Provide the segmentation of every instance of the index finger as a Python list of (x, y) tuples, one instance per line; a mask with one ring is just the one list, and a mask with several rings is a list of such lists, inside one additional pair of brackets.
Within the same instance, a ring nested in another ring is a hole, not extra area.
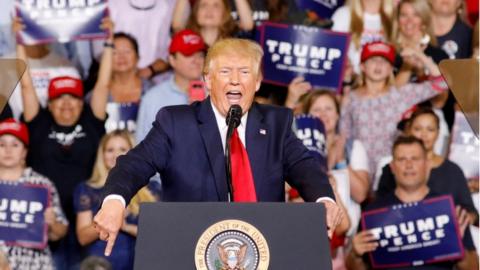
[(112, 250), (116, 239), (117, 235), (116, 233), (110, 233), (108, 236), (107, 244), (106, 246), (104, 255), (106, 256), (110, 256)]

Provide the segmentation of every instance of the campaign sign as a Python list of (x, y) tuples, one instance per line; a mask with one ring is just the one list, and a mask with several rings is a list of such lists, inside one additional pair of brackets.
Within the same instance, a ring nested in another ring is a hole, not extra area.
[(261, 28), (260, 43), (263, 48), (265, 54), (263, 60), (263, 69), (264, 81), (274, 84), (287, 85), (297, 76), (302, 76), (315, 87), (318, 88), (340, 89), (350, 36), (348, 34), (329, 31), (318, 28), (298, 25), (289, 25), (268, 23), (264, 23)]
[(4, 241), (8, 245), (14, 245), (26, 247), (43, 249), (47, 244), (47, 226), (44, 221), (44, 211), (49, 206), (50, 196), (49, 188), (41, 185), (13, 184), (4, 182), (0, 182), (0, 241)]
[(420, 265), (461, 258), (464, 252), (462, 242), (459, 236), (458, 226), (455, 215), (455, 209), (450, 195), (426, 199), (420, 202), (396, 205), (369, 211), (362, 214), (362, 226), (364, 230), (369, 230), (377, 240), (379, 245), (375, 251), (369, 254), (374, 268), (397, 267), (404, 267)]
[(321, 18), (328, 19), (332, 16), (336, 9), (344, 4), (344, 0), (297, 0), (295, 1), (298, 7), (305, 10), (309, 10), (314, 12)]
[(106, 109), (108, 117), (105, 123), (105, 126), (107, 133), (118, 129), (126, 129), (131, 132), (134, 132), (136, 129), (136, 122), (138, 111), (139, 105), (137, 102), (119, 103), (113, 102), (109, 102)]
[(311, 115), (302, 114), (295, 117), (295, 124), (296, 135), (303, 143), (312, 155), (320, 161), (322, 165), (322, 169), (327, 172), (327, 159), (326, 140), (325, 129), (323, 124), (320, 119)]
[(479, 159), (480, 145), (479, 140), (470, 126), (465, 116), (462, 112), (456, 112), (455, 115), (454, 125), (452, 131), (452, 141), (450, 147), (449, 159), (460, 166), (467, 179), (471, 178), (475, 178), (479, 176)]
[(107, 14), (107, 0), (15, 0), (17, 16), (20, 17), (25, 25), (25, 29), (19, 32), (17, 39), (18, 43), (30, 45), (53, 42), (53, 41), (66, 42), (76, 39), (86, 39), (105, 38), (108, 34), (99, 28), (102, 20)]

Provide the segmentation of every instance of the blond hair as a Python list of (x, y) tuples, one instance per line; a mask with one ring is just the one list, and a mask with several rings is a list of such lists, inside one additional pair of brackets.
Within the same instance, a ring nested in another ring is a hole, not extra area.
[(393, 35), (393, 39), (397, 48), (400, 48), (402, 41), (402, 37), (399, 26), (399, 19), (401, 7), (405, 4), (411, 4), (415, 12), (420, 18), (422, 22), (423, 29), (423, 35), (427, 34), (430, 38), (429, 43), (433, 46), (437, 46), (437, 40), (434, 34), (431, 15), (432, 10), (430, 6), (427, 1), (423, 0), (402, 0), (397, 7), (397, 11), (395, 15)]
[[(361, 0), (352, 0), (349, 2), (351, 13), (350, 32), (353, 43), (358, 50), (363, 44), (361, 44), (361, 37), (364, 30), (364, 25), (363, 18), (364, 10), (362, 5)], [(390, 40), (392, 35), (392, 20), (393, 16), (394, 6), (393, 0), (381, 0), (380, 13), (381, 20), (382, 24), (382, 28), (384, 32), (386, 41)]]
[(126, 130), (115, 130), (111, 132), (104, 135), (100, 141), (97, 151), (96, 159), (93, 170), (92, 175), (89, 180), (88, 183), (94, 186), (104, 186), (109, 170), (106, 166), (104, 162), (104, 155), (105, 149), (107, 144), (112, 138), (117, 137), (123, 138), (129, 145), (129, 149), (133, 148), (134, 144), (134, 140), (132, 135)]
[[(101, 187), (105, 185), (106, 179), (108, 175), (109, 170), (106, 166), (104, 162), (104, 154), (106, 147), (107, 143), (113, 138), (117, 137), (122, 138), (128, 143), (129, 149), (133, 148), (135, 144), (133, 137), (129, 131), (125, 130), (115, 130), (111, 132), (104, 135), (101, 140), (98, 147), (96, 159), (93, 171), (91, 177), (87, 183), (93, 186), (97, 187)], [(136, 195), (132, 198), (127, 208), (129, 212), (136, 216), (139, 211), (139, 204), (143, 202), (153, 202), (157, 200), (155, 198), (148, 189), (149, 188), (144, 187), (138, 191)]]
[(254, 69), (261, 77), (261, 63), (263, 55), (264, 54), (262, 48), (255, 42), (246, 39), (232, 38), (226, 38), (228, 39), (223, 39), (216, 42), (209, 49), (205, 61), (203, 71), (204, 75), (208, 74), (212, 67), (214, 62), (219, 56), (230, 55), (235, 55), (243, 57), (252, 59), (254, 65)]

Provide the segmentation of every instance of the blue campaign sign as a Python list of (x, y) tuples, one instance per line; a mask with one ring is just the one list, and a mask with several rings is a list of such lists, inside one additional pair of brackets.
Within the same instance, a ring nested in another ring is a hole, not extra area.
[(296, 0), (296, 3), (298, 7), (305, 10), (309, 10), (314, 12), (321, 18), (327, 19), (331, 18), (331, 17), (337, 8), (342, 6), (344, 4), (344, 0)]
[(323, 171), (327, 171), (327, 159), (326, 140), (325, 129), (323, 124), (320, 119), (311, 115), (302, 114), (295, 117), (295, 131), (297, 136), (302, 142), (314, 157), (318, 159), (321, 162)]
[(77, 1), (35, 0), (15, 0), (16, 12), (25, 25), (25, 29), (19, 32), (17, 37), (17, 41), (22, 44), (32, 45), (57, 41), (62, 42), (66, 42), (77, 39), (89, 39), (102, 38), (106, 37), (107, 33), (99, 28), (101, 21), (107, 14), (107, 0), (83, 0)]
[(316, 88), (326, 88), (334, 90), (340, 88), (343, 75), (350, 35), (343, 33), (339, 33), (321, 29), (317, 27), (311, 27), (296, 25), (289, 25), (268, 23), (264, 23), (261, 28), (260, 42), (265, 54), (263, 60), (263, 69), (264, 81), (275, 84), (284, 85), (288, 85), (296, 76), (302, 76)]
[(50, 199), (50, 193), (48, 187), (37, 185), (19, 184), (4, 182), (0, 182), (0, 240), (3, 241), (8, 245), (13, 245), (43, 249), (47, 244), (47, 226), (44, 221), (44, 212), (49, 205)]
[(362, 226), (364, 230), (370, 230), (377, 240), (379, 245), (375, 251), (370, 253), (370, 258), (374, 268), (397, 267), (406, 267), (462, 258), (464, 252), (461, 238), (459, 236), (458, 226), (455, 215), (455, 211), (452, 198), (448, 195), (431, 198), (415, 203), (404, 204), (368, 211), (362, 214)]

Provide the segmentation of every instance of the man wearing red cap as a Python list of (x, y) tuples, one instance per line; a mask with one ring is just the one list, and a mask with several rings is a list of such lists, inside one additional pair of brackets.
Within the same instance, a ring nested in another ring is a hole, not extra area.
[[(58, 189), (60, 195), (62, 207), (71, 225), (66, 241), (61, 242), (59, 249), (53, 248), (54, 254), (60, 252), (61, 259), (56, 259), (56, 263), (64, 263), (69, 266), (79, 263), (80, 258), (72, 258), (79, 255), (79, 247), (75, 239), (74, 227), (75, 213), (73, 207), (73, 194), (75, 186), (90, 177), (94, 163), (99, 141), (105, 132), (106, 106), (108, 94), (108, 78), (100, 75), (92, 92), (92, 96), (89, 105), (83, 102), (84, 92), (82, 81), (76, 78), (66, 76), (53, 78), (50, 82), (48, 88), (48, 101), (47, 108), (42, 108), (37, 95), (28, 68), (21, 80), (23, 108), (24, 107), (23, 119), (27, 124), (30, 131), (30, 149), (27, 162), (35, 170), (51, 179)], [(111, 63), (113, 48), (107, 46), (104, 50), (100, 70), (106, 69), (105, 64)], [(22, 59), (26, 59), (25, 48), (21, 45), (17, 45), (17, 56)], [(62, 265), (55, 265), (59, 269), (67, 269)], [(113, 34), (107, 39), (111, 43), (113, 39)], [(106, 22), (104, 27), (109, 27)]]
[(136, 138), (138, 142), (144, 139), (146, 135), (151, 128), (158, 110), (166, 106), (174, 105), (189, 104), (189, 98), (188, 94), (190, 82), (200, 79), (205, 56), (206, 46), (201, 36), (191, 30), (187, 29), (179, 32), (173, 36), (169, 49), (169, 62), (173, 69), (174, 73), (173, 77), (165, 81), (149, 90), (142, 99), (139, 110), (137, 121)]

